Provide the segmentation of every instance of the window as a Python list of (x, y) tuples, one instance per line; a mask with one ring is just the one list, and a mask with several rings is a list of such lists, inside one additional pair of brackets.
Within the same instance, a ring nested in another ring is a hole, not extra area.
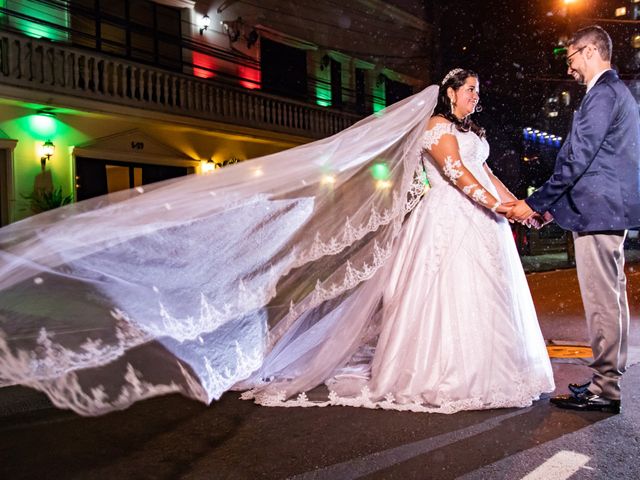
[(359, 114), (364, 114), (369, 113), (366, 102), (366, 70), (357, 68), (355, 70), (355, 95), (356, 109)]
[(340, 62), (333, 59), (331, 59), (331, 96), (332, 106), (337, 107), (341, 107), (343, 103), (342, 96), (342, 66)]
[(180, 10), (146, 0), (73, 0), (70, 5), (72, 37), (73, 44), (132, 59), (144, 63), (161, 66), (179, 71), (182, 67), (181, 48), (181, 33)]
[(261, 54), (260, 65), (262, 76), (262, 85), (264, 90), (270, 92), (298, 98), (305, 99), (307, 95), (307, 60), (305, 51), (263, 38), (261, 40)]
[(385, 89), (386, 105), (388, 106), (413, 94), (413, 90), (411, 86), (400, 82), (394, 81), (388, 78), (387, 77), (385, 84)]

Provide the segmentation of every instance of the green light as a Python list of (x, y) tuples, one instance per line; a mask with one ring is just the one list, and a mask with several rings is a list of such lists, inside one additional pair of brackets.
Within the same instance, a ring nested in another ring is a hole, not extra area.
[[(15, 16), (6, 16), (5, 20), (10, 26), (28, 36), (36, 38), (45, 38), (55, 41), (68, 41), (68, 35), (65, 31), (70, 27), (69, 12), (65, 9), (61, 9), (56, 5), (47, 5), (45, 2), (32, 2), (11, 2), (11, 8), (25, 17)], [(28, 17), (35, 19), (44, 18), (55, 26), (40, 25)], [(0, 7), (6, 7), (6, 0), (0, 0)]]
[(373, 111), (376, 115), (377, 114), (383, 110), (386, 106), (385, 102), (386, 102), (385, 96), (383, 95), (381, 99), (379, 96), (374, 96), (373, 101)]
[(373, 100), (372, 98), (373, 106), (373, 110), (374, 114), (377, 114), (386, 107), (386, 91), (385, 82), (379, 82), (374, 85), (373, 91)]
[(385, 162), (381, 162), (375, 164), (370, 168), (372, 177), (376, 180), (387, 180), (390, 176), (390, 171), (388, 166)]
[(316, 84), (315, 90), (316, 98), (316, 102), (318, 106), (328, 107), (332, 105), (330, 83), (326, 82), (319, 79)]
[(553, 49), (553, 55), (556, 56), (566, 53), (566, 50), (568, 50), (564, 47), (557, 47)]
[(421, 174), (422, 178), (422, 180), (426, 188), (430, 187), (430, 184), (427, 176), (426, 171), (423, 170)]
[(28, 131), (36, 136), (44, 138), (54, 137), (57, 133), (57, 123), (55, 118), (47, 115), (36, 114), (26, 117)]
[(330, 70), (322, 66), (322, 64), (318, 63), (315, 70), (315, 75), (316, 79), (315, 90), (316, 104), (323, 107), (328, 107), (332, 106), (331, 95)]

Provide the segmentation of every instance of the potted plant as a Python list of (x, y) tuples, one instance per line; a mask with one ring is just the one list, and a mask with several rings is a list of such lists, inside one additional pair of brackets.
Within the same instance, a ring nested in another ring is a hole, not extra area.
[(71, 194), (64, 196), (62, 193), (62, 186), (49, 190), (40, 188), (35, 190), (29, 195), (21, 195), (25, 200), (29, 200), (31, 211), (35, 214), (54, 209), (71, 203), (73, 198)]

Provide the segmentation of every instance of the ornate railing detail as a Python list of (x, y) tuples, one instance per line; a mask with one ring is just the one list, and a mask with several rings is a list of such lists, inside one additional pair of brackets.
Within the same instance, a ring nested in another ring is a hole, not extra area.
[(62, 44), (6, 33), (0, 33), (0, 84), (47, 91), (110, 103), (250, 127), (315, 138), (326, 137), (346, 128), (358, 120), (357, 116), (245, 89), (214, 83), (208, 80), (168, 71), (90, 51), (81, 50)]

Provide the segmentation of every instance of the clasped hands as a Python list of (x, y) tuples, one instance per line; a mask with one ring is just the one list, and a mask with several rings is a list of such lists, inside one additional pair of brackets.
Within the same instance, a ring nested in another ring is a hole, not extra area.
[(553, 220), (553, 216), (548, 212), (546, 212), (542, 215), (532, 210), (524, 200), (515, 200), (515, 201), (503, 203), (502, 206), (508, 209), (502, 214), (511, 222), (516, 221), (528, 227), (539, 229)]

